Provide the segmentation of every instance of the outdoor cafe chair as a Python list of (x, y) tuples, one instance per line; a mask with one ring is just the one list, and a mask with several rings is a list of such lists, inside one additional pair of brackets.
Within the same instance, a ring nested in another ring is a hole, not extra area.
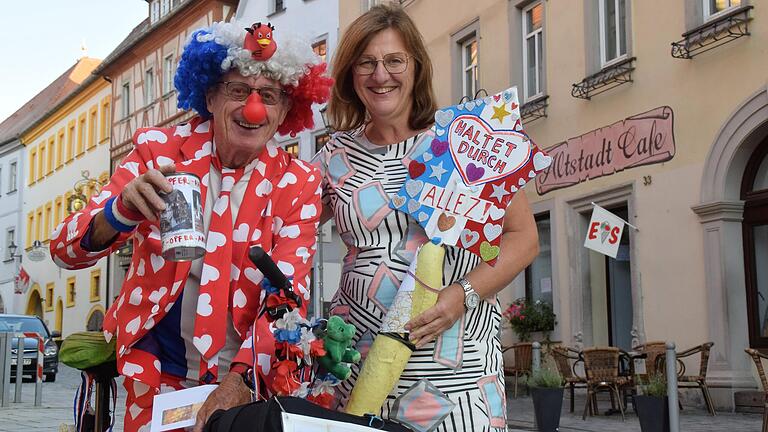
[(768, 360), (768, 355), (762, 353), (752, 348), (748, 348), (744, 350), (753, 360), (757, 369), (761, 382), (764, 395), (764, 407), (762, 423), (762, 432), (768, 432), (768, 381), (762, 361), (764, 359)]
[(650, 341), (633, 347), (633, 351), (637, 353), (642, 353), (646, 354), (645, 361), (645, 374), (638, 374), (638, 378), (642, 381), (645, 382), (649, 376), (659, 373), (657, 366), (657, 360), (665, 355), (666, 349), (666, 341)]
[(517, 398), (518, 381), (519, 377), (525, 376), (530, 379), (530, 377), (532, 366), (532, 342), (521, 342), (502, 349), (502, 353), (511, 349), (513, 352), (513, 362), (511, 366), (504, 366), (504, 372), (505, 376), (514, 377), (514, 398)]
[(574, 412), (574, 396), (576, 387), (582, 388), (586, 388), (587, 382), (586, 378), (579, 375), (576, 371), (576, 367), (578, 363), (583, 363), (579, 350), (565, 346), (556, 346), (552, 348), (552, 354), (558, 370), (565, 382), (566, 387), (570, 388), (570, 412)]
[[(714, 343), (712, 342), (707, 342), (677, 353), (676, 352), (677, 364), (677, 373), (678, 389), (693, 388), (698, 388), (701, 390), (706, 407), (710, 415), (714, 416), (716, 415), (713, 402), (706, 381), (710, 351)], [(686, 366), (683, 360), (684, 358), (693, 356), (700, 353), (700, 359), (698, 373), (690, 375), (686, 374)], [(665, 361), (666, 355), (663, 354), (657, 357), (655, 367), (658, 372), (664, 374), (665, 372)], [(682, 410), (682, 404), (678, 398), (678, 404)]]
[(619, 409), (622, 415), (622, 420), (625, 421), (624, 408), (619, 390), (629, 383), (627, 377), (619, 375), (619, 360), (620, 352), (619, 348), (613, 347), (594, 347), (584, 349), (582, 355), (586, 375), (587, 387), (587, 396), (583, 414), (584, 421), (589, 411), (597, 415), (598, 411), (596, 394), (602, 390), (606, 390), (610, 393), (612, 405), (618, 400)]

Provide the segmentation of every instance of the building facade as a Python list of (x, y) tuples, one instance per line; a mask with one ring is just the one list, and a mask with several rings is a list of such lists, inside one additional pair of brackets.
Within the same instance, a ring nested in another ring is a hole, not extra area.
[[(238, 7), (236, 18), (245, 23), (263, 22), (268, 21), (274, 25), (278, 33), (302, 38), (311, 44), (314, 52), (330, 65), (338, 39), (339, 0), (271, 0), (265, 1), (241, 0)], [(309, 310), (310, 314), (326, 317), (330, 302), (339, 284), (343, 247), (332, 222), (324, 225), (318, 238), (318, 248), (315, 255), (312, 277), (313, 303)], [(314, 128), (300, 133), (295, 136), (277, 136), (276, 138), (286, 150), (301, 159), (310, 160), (328, 140), (329, 136), (321, 112), (324, 107), (314, 106)]]
[[(553, 338), (574, 346), (614, 345), (627, 349), (646, 341), (669, 340), (682, 349), (713, 341), (707, 378), (719, 407), (733, 406), (733, 392), (757, 385), (744, 347), (768, 348), (768, 279), (764, 263), (768, 247), (766, 201), (768, 194), (768, 98), (765, 74), (766, 12), (757, 2), (744, 0), (633, 1), (629, 0), (535, 1), (479, 0), (474, 2), (409, 0), (400, 2), (422, 31), (435, 67), (435, 84), (440, 106), (450, 105), (483, 89), (492, 94), (517, 85), (525, 131), (553, 157), (553, 165), (526, 189), (539, 225), (541, 255), (500, 297), (506, 304), (519, 297), (553, 302), (558, 321)], [(583, 248), (594, 202), (607, 208), (639, 229), (626, 228), (615, 260)], [(340, 29), (344, 29), (370, 2), (352, 2), (340, 12)], [(687, 367), (698, 371), (697, 357)]]
[(0, 237), (2, 243), (0, 267), (0, 313), (15, 313), (21, 309), (20, 296), (16, 295), (15, 277), (19, 273), (22, 264), (20, 255), (23, 224), (22, 214), (23, 184), (25, 153), (20, 141), (16, 138), (0, 146)]
[[(0, 123), (0, 210), (0, 233), (2, 233), (2, 260), (0, 264), (0, 295), (3, 313), (26, 313), (27, 309), (26, 295), (29, 287), (23, 283), (17, 285), (15, 281), (29, 258), (25, 250), (31, 245), (26, 243), (25, 216), (22, 212), (26, 189), (26, 162), (27, 149), (21, 142), (22, 133), (46, 115), (51, 108), (75, 91), (88, 76), (98, 61), (93, 59), (83, 59), (86, 61), (79, 61), (63, 73), (11, 115)], [(43, 311), (42, 307), (35, 309), (32, 313), (43, 317)]]
[[(238, 0), (152, 0), (148, 2), (148, 17), (133, 30), (127, 37), (102, 63), (93, 73), (111, 81), (110, 95), (113, 102), (113, 119), (110, 146), (110, 158), (112, 169), (132, 150), (132, 136), (135, 130), (142, 127), (166, 127), (191, 119), (191, 113), (177, 109), (177, 100), (173, 80), (182, 51), (192, 31), (216, 21), (227, 20), (234, 16)], [(131, 249), (129, 245), (110, 257), (108, 285), (112, 298), (118, 294), (130, 263)]]
[(25, 306), (23, 313), (40, 315), (52, 330), (59, 330), (64, 337), (73, 332), (99, 329), (105, 312), (106, 282), (107, 273), (105, 263), (97, 263), (91, 268), (72, 271), (62, 270), (50, 258), (47, 252), (52, 230), (66, 229), (61, 222), (78, 204), (84, 205), (84, 201), (99, 193), (99, 185), (105, 183), (109, 175), (109, 139), (111, 120), (110, 86), (108, 82), (90, 73), (99, 63), (98, 59), (83, 58), (77, 63), (84, 78), (79, 87), (56, 104), (23, 131), (19, 139), (26, 149), (23, 214), (25, 219), (23, 245), (26, 253), (23, 265), (30, 278), (30, 290), (23, 295)]

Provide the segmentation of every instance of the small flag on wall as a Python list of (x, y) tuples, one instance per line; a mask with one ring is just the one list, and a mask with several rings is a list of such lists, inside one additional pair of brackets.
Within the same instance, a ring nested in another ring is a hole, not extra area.
[(16, 282), (14, 292), (17, 294), (23, 294), (27, 292), (29, 288), (30, 282), (30, 276), (22, 266), (16, 278)]
[(620, 241), (624, 229), (625, 221), (607, 210), (593, 203), (593, 213), (588, 228), (584, 246), (588, 248), (611, 257), (615, 259), (617, 254)]

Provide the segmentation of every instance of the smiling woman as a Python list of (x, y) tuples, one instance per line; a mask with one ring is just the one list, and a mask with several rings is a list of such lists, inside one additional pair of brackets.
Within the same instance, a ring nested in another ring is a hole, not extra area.
[[(334, 58), (334, 90), (327, 114), (338, 133), (315, 156), (325, 174), (323, 188), (324, 215), (332, 215), (348, 250), (339, 288), (332, 302), (331, 314), (343, 314), (359, 329), (355, 336), (356, 349), (368, 354), (374, 335), (378, 334), (405, 275), (410, 272), (417, 249), (428, 240), (423, 228), (406, 214), (389, 208), (390, 198), (400, 191), (407, 177), (429, 171), (428, 176), (439, 178), (448, 172), (442, 165), (407, 164), (418, 156), (423, 142), (434, 151), (446, 152), (449, 143), (437, 140), (430, 129), (435, 119), (436, 104), (432, 88), (432, 66), (422, 39), (411, 18), (397, 5), (377, 5), (354, 21), (344, 33)], [(488, 225), (499, 231), (504, 262), (491, 267), (466, 250), (448, 246), (437, 304), (407, 322), (407, 342), (414, 351), (398, 381), (381, 408), (385, 415), (407, 425), (419, 425), (413, 429), (446, 431), (505, 430), (506, 420), (502, 358), (498, 336), (501, 309), (495, 295), (532, 261), (537, 251), (536, 227), (524, 194), (517, 194), (503, 215), (505, 225)], [(492, 207), (490, 202), (470, 198), (469, 187), (513, 167), (500, 159), (513, 157), (522, 137), (512, 136), (497, 142), (482, 132), (484, 125), (458, 122), (462, 129), (453, 133), (463, 139), (462, 158), (471, 158), (463, 183), (458, 177), (452, 190), (434, 187), (412, 194), (407, 207), (426, 201), (469, 218), (481, 219)], [(340, 406), (354, 413), (357, 408), (348, 401), (353, 386), (360, 385), (361, 366), (353, 365), (351, 378), (336, 387), (341, 395)], [(456, 221), (453, 216), (445, 215), (437, 220), (438, 227), (449, 229)], [(375, 361), (392, 363), (394, 359), (378, 357)], [(501, 117), (510, 113), (498, 112)]]

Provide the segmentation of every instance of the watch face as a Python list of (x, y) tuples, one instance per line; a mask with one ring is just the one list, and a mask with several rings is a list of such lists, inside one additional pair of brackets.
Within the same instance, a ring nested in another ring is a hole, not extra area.
[(472, 292), (467, 295), (465, 299), (465, 303), (467, 308), (469, 309), (473, 309), (477, 307), (479, 303), (480, 299), (479, 295), (476, 293)]

